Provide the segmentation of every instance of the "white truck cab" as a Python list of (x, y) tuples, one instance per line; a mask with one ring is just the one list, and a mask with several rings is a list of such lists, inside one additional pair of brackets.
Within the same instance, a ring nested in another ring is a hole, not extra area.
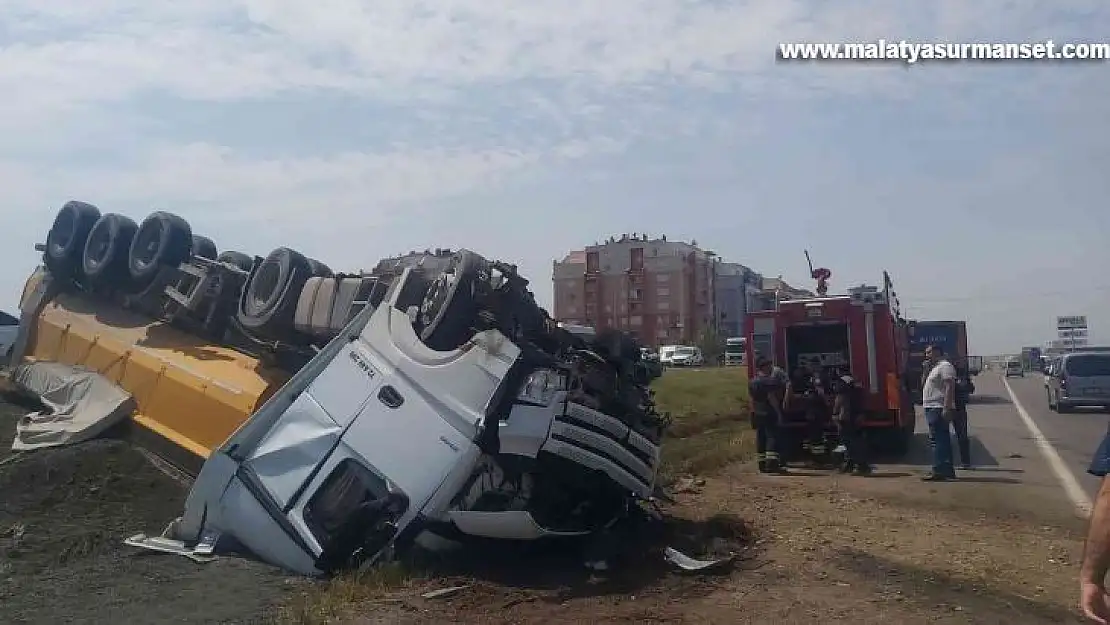
[(217, 544), (234, 546), (291, 571), (312, 576), (375, 562), (391, 547), (406, 547), (420, 532), (517, 540), (586, 535), (606, 529), (627, 513), (630, 502), (652, 497), (660, 459), (659, 444), (663, 426), (600, 411), (600, 403), (578, 377), (581, 364), (573, 349), (564, 359), (524, 349), (496, 328), (476, 332), (459, 348), (440, 352), (427, 347), (413, 326), (417, 311), (402, 301), (414, 269), (405, 269), (377, 309), (368, 307), (262, 407), (205, 463), (187, 500), (184, 515), (172, 525), (172, 536), (193, 551)]

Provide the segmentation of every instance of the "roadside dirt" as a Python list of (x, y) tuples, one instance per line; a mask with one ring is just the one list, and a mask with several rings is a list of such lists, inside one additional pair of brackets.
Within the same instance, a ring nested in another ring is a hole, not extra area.
[[(1044, 521), (1007, 509), (1000, 498), (986, 498), (987, 507), (978, 506), (973, 499), (929, 488), (912, 477), (837, 478), (822, 474), (793, 477), (761, 477), (738, 468), (727, 475), (707, 481), (700, 492), (679, 495), (673, 513), (691, 520), (689, 526), (704, 528), (703, 539), (725, 534), (724, 543), (739, 549), (742, 556), (734, 570), (726, 576), (685, 576), (644, 564), (612, 574), (610, 579), (582, 574), (538, 575), (521, 565), (494, 578), (473, 575), (423, 580), (367, 600), (346, 623), (578, 623), (809, 623), (817, 621), (862, 624), (1042, 624), (1081, 623), (1072, 612), (1079, 526), (1060, 515)], [(469, 586), (448, 597), (422, 600), (422, 592), (461, 585)], [(898, 483), (914, 495), (891, 498), (888, 483)], [(996, 486), (981, 484), (943, 484), (971, 492)], [(735, 520), (738, 513), (751, 520), (750, 528)], [(311, 611), (301, 610), (302, 623), (331, 620), (303, 618)], [(751, 540), (740, 539), (739, 526)]]
[[(0, 467), (0, 622), (248, 623), (252, 622), (457, 623), (810, 623), (815, 621), (865, 623), (992, 623), (1053, 624), (1078, 622), (1071, 610), (1081, 525), (1064, 514), (1016, 503), (1022, 492), (990, 483), (928, 485), (902, 473), (865, 479), (826, 476), (761, 477), (740, 466), (676, 496), (679, 501), (666, 511), (677, 519), (667, 539), (695, 552), (737, 552), (741, 556), (732, 572), (716, 576), (681, 576), (662, 564), (656, 550), (649, 550), (608, 575), (588, 574), (566, 553), (527, 556), (499, 549), (435, 575), (407, 580), (341, 579), (322, 585), (292, 579), (263, 565), (230, 558), (201, 566), (177, 557), (142, 554), (121, 545), (122, 538), (141, 531), (157, 532), (181, 510), (186, 487), (153, 468), (140, 453), (120, 442), (101, 441), (77, 447), (38, 453)], [(0, 459), (6, 456), (17, 408), (0, 405)], [(440, 598), (422, 599), (422, 592), (464, 584), (466, 588)]]
[(153, 467), (141, 453), (121, 441), (103, 440), (11, 458), (10, 446), (16, 417), (27, 409), (0, 402), (0, 476), (0, 623), (239, 623), (260, 622), (273, 613), (273, 608), (300, 580), (290, 581), (270, 567), (232, 558), (201, 566), (181, 558), (141, 553), (122, 544), (123, 539), (140, 532), (157, 533), (182, 510), (186, 487)]

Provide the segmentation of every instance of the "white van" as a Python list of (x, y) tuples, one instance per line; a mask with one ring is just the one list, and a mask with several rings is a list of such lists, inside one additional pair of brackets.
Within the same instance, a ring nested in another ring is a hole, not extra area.
[(1063, 413), (1080, 406), (1100, 407), (1110, 411), (1110, 353), (1100, 352), (1078, 352), (1065, 354), (1054, 368), (1048, 383), (1048, 403), (1051, 410)]
[(674, 355), (679, 346), (673, 345), (661, 346), (659, 349), (659, 356), (660, 364), (665, 367), (671, 366)]

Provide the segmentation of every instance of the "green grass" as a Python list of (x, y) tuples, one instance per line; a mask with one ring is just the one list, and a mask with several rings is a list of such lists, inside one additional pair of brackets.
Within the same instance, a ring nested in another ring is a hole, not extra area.
[[(663, 446), (663, 471), (665, 478), (691, 474), (711, 475), (734, 463), (750, 458), (754, 449), (754, 433), (749, 426), (746, 370), (742, 367), (694, 370), (669, 370), (653, 384), (659, 409), (670, 413), (674, 421)], [(308, 585), (281, 608), (275, 620), (282, 623), (317, 624), (340, 622), (357, 610), (373, 609), (375, 605), (389, 600), (389, 596), (435, 576), (433, 565), (390, 563), (360, 573), (343, 575), (329, 581)]]
[(733, 463), (750, 459), (754, 450), (754, 432), (749, 425), (746, 367), (729, 367), (694, 370), (668, 370), (653, 385), (659, 410), (671, 413), (673, 422), (663, 449), (663, 472), (670, 477), (686, 474), (706, 475), (717, 472)]

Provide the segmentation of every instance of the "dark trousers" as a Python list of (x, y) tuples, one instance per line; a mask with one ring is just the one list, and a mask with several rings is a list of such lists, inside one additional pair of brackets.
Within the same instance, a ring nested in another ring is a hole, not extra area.
[(780, 434), (777, 421), (772, 417), (756, 417), (753, 424), (756, 430), (757, 457), (760, 470), (772, 469), (781, 466), (781, 459), (779, 453), (779, 446)]
[(855, 422), (845, 421), (840, 424), (841, 443), (845, 446), (845, 468), (865, 469), (871, 467), (869, 451), (863, 430)]
[(968, 430), (968, 415), (966, 407), (962, 408), (958, 408), (953, 415), (952, 424), (956, 440), (961, 464), (966, 465), (971, 465), (970, 444)]
[(828, 447), (826, 439), (827, 435), (828, 421), (820, 416), (811, 415), (807, 421), (806, 432), (806, 442), (808, 450), (814, 461), (821, 463), (826, 463), (831, 451)]

